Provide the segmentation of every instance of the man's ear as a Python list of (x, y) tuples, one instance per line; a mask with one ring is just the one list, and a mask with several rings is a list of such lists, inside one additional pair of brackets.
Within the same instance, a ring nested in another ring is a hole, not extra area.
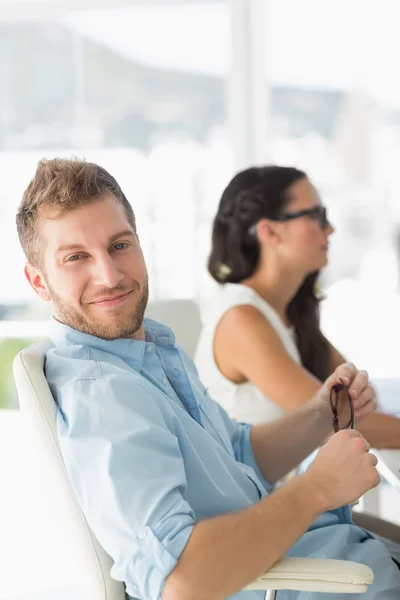
[(24, 273), (26, 278), (31, 286), (34, 290), (37, 295), (45, 302), (50, 302), (51, 298), (47, 288), (45, 280), (42, 274), (39, 269), (32, 264), (33, 263), (28, 262), (24, 268)]

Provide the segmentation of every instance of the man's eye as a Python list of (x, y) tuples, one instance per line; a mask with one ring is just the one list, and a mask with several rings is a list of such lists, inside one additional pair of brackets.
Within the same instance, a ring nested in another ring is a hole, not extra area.
[(80, 259), (82, 255), (78, 254), (72, 256), (67, 259), (68, 262), (74, 262)]
[(126, 245), (128, 244), (120, 242), (122, 243), (117, 243), (114, 247), (114, 249), (119, 250), (125, 249), (128, 246)]

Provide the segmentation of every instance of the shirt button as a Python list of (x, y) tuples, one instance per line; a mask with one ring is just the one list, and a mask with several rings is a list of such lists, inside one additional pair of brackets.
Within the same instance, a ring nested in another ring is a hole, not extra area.
[(146, 352), (152, 352), (153, 348), (153, 346), (149, 344), (146, 347)]
[(142, 530), (143, 531), (139, 531), (137, 535), (138, 539), (143, 540), (146, 538), (147, 534), (147, 532)]
[(164, 382), (162, 383), (166, 385), (168, 380), (167, 381), (167, 377), (164, 376), (162, 380)]

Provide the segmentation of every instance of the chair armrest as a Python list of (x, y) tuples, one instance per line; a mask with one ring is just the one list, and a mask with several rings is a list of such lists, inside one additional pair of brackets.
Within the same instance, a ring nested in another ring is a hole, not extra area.
[(383, 476), (396, 490), (400, 492), (400, 450), (392, 449), (385, 449), (379, 450), (373, 449), (373, 453), (378, 457), (378, 464), (377, 466), (379, 471)]
[(373, 583), (374, 578), (372, 570), (365, 565), (348, 561), (328, 559), (298, 558), (286, 558), (277, 562), (270, 570), (266, 572), (258, 579), (244, 589), (255, 590), (280, 589), (332, 593), (361, 593), (367, 591), (369, 585)]

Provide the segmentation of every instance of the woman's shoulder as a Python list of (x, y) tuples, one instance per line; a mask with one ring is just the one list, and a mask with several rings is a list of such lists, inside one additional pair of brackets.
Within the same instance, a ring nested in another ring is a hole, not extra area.
[(214, 328), (219, 322), (226, 312), (233, 308), (243, 305), (251, 305), (261, 310), (256, 293), (251, 289), (240, 284), (229, 283), (222, 286), (203, 309), (202, 324), (205, 329)]
[(247, 286), (240, 284), (228, 284), (229, 286), (224, 290), (227, 297), (225, 303), (226, 309), (235, 307), (239, 307), (242, 305), (250, 305), (257, 309), (269, 322), (275, 329), (290, 330), (283, 322), (281, 318), (273, 307), (253, 289)]
[[(223, 293), (227, 296), (219, 305), (214, 313), (214, 318), (208, 322), (210, 326), (207, 332), (206, 337), (213, 339), (217, 327), (222, 321), (222, 317), (226, 316), (225, 325), (228, 331), (234, 330), (237, 334), (240, 327), (245, 332), (250, 330), (257, 336), (262, 335), (264, 339), (267, 334), (267, 329), (271, 332), (270, 336), (272, 341), (275, 335), (280, 339), (287, 351), (296, 362), (300, 362), (300, 360), (294, 328), (286, 325), (278, 313), (270, 304), (253, 289), (247, 286), (239, 284), (228, 284)], [(261, 326), (265, 322), (265, 327)]]
[(219, 292), (212, 300), (209, 305), (209, 308), (204, 311), (203, 326), (212, 328), (216, 326), (224, 315), (231, 309), (240, 310), (240, 307), (251, 306), (258, 310), (275, 328), (279, 328), (287, 329), (275, 310), (254, 290), (247, 286), (240, 284), (229, 283), (223, 285)]
[(262, 308), (264, 301), (253, 289), (247, 286), (240, 284), (228, 283), (230, 284), (225, 284), (221, 291), (220, 298), (220, 305), (224, 307), (235, 306), (243, 304), (255, 306), (257, 308)]

